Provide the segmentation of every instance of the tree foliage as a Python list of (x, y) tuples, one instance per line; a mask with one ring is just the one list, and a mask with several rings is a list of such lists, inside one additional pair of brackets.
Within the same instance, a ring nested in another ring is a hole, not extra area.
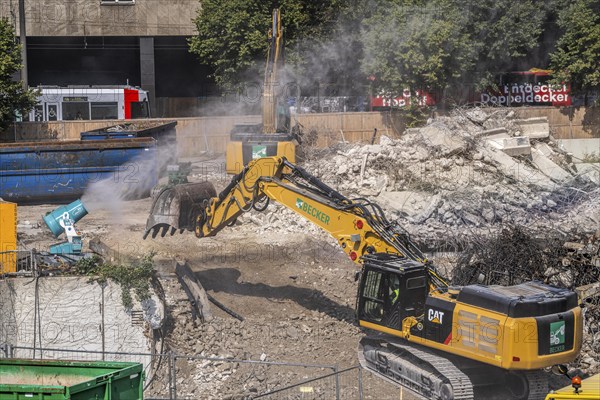
[(7, 19), (0, 18), (0, 130), (6, 128), (14, 119), (16, 110), (22, 114), (29, 111), (36, 104), (36, 93), (32, 90), (24, 90), (21, 83), (13, 80), (13, 75), (21, 69), (21, 60), (20, 47), (15, 41), (15, 33), (13, 28)]
[(213, 78), (220, 87), (226, 89), (234, 88), (246, 79), (254, 80), (261, 75), (268, 47), (267, 33), (271, 25), (272, 9), (278, 6), (281, 10), (287, 61), (293, 65), (309, 65), (311, 56), (306, 49), (312, 49), (315, 42), (319, 42), (329, 37), (335, 29), (338, 16), (351, 6), (353, 2), (338, 0), (312, 0), (308, 1), (296, 0), (265, 1), (257, 0), (207, 0), (202, 2), (202, 6), (195, 20), (198, 34), (190, 40), (190, 51), (198, 56), (201, 62), (208, 64), (214, 69)]
[(558, 41), (556, 50), (551, 56), (551, 67), (555, 72), (555, 82), (559, 83), (567, 81), (572, 84), (573, 89), (584, 91), (600, 87), (600, 0), (576, 0), (559, 12), (558, 25), (564, 32)]
[(269, 29), (271, 12), (277, 3), (282, 12), (288, 69), (296, 74), (295, 78), (303, 87), (320, 85), (320, 95), (339, 95), (322, 88), (325, 83), (345, 88), (343, 95), (366, 94), (367, 76), (375, 76), (375, 89), (399, 94), (405, 88), (420, 89), (443, 94), (445, 98), (465, 98), (465, 90), (477, 90), (497, 84), (497, 74), (517, 70), (549, 67), (550, 57), (558, 80), (569, 80), (577, 88), (594, 88), (600, 85), (600, 0), (549, 0), (544, 2), (533, 0), (348, 0), (285, 0), (264, 2), (257, 0), (205, 0), (195, 21), (199, 33), (190, 42), (190, 49), (205, 63), (213, 67), (215, 80), (223, 89), (233, 89), (242, 81), (260, 79), (267, 48), (266, 33)]
[(381, 0), (377, 10), (364, 26), (363, 42), (365, 50), (365, 57), (362, 64), (363, 72), (377, 76), (380, 85), (398, 91), (406, 87), (438, 91), (453, 92), (465, 87), (481, 87), (489, 84), (493, 75), (507, 67), (515, 60), (537, 46), (547, 10), (532, 0), (516, 2), (509, 0), (443, 0), (413, 1)]

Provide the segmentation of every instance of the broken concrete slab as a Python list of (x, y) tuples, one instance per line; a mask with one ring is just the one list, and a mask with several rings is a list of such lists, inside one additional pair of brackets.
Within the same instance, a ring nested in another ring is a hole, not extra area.
[(549, 157), (550, 157), (556, 154), (555, 152), (548, 144), (544, 143), (538, 143), (533, 147), (536, 149), (541, 152), (544, 156)]
[(209, 321), (213, 318), (210, 309), (208, 295), (198, 279), (192, 271), (186, 262), (177, 262), (175, 270), (178, 280), (188, 297), (192, 306), (192, 315), (193, 319), (200, 318), (204, 321)]
[(507, 139), (511, 137), (508, 133), (501, 133), (493, 135), (491, 135), (484, 138), (487, 140), (500, 140)]
[(441, 205), (442, 199), (441, 195), (437, 194), (430, 198), (428, 205), (425, 208), (423, 212), (414, 218), (415, 223), (422, 223), (431, 217), (433, 214), (439, 207)]
[(531, 147), (529, 137), (525, 136), (520, 136), (516, 137), (511, 137), (507, 138), (495, 139), (488, 140), (488, 143), (498, 149), (503, 151), (510, 156), (527, 155), (531, 154)]
[(504, 139), (503, 143), (504, 145), (503, 151), (510, 156), (527, 155), (531, 154), (531, 147), (529, 137), (525, 136), (519, 136), (508, 139)]
[(486, 130), (475, 135), (476, 138), (484, 138), (488, 139), (499, 138), (506, 138), (510, 137), (509, 133), (507, 129), (503, 127), (498, 127), (500, 128), (495, 128), (487, 130)]
[(488, 144), (488, 148), (482, 149), (485, 156), (489, 157), (489, 158), (505, 176), (509, 177), (516, 181), (529, 185), (534, 185), (547, 190), (550, 190), (556, 186), (554, 182), (538, 170), (518, 161), (502, 151), (494, 148)]
[(520, 128), (522, 135), (527, 136), (533, 139), (537, 139), (548, 138), (550, 133), (549, 123), (547, 117), (538, 117), (534, 118), (530, 118), (526, 119), (515, 120), (515, 122)]
[(576, 293), (577, 293), (580, 300), (586, 300), (584, 299), (600, 296), (600, 282), (590, 284), (581, 286), (575, 288)]
[(381, 192), (377, 198), (377, 202), (387, 207), (404, 213), (410, 216), (415, 216), (421, 213), (424, 209), (423, 205), (426, 204), (427, 199), (431, 197), (431, 194), (409, 191), (393, 191), (389, 192)]
[(542, 152), (534, 148), (531, 151), (532, 160), (534, 164), (543, 174), (547, 176), (554, 181), (559, 182), (563, 182), (567, 180), (572, 178), (571, 174), (570, 174), (543, 154)]
[(460, 153), (466, 149), (466, 144), (465, 139), (445, 128), (434, 125), (429, 125), (420, 129), (419, 132), (428, 146), (439, 149), (443, 155), (448, 156)]
[(581, 164), (577, 164), (576, 167), (579, 176), (586, 177), (592, 182), (597, 185), (600, 185), (600, 163), (583, 163)]

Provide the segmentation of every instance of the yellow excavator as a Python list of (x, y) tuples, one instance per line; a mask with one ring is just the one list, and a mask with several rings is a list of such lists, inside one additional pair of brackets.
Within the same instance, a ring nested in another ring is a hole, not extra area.
[(292, 162), (295, 162), (297, 138), (292, 133), (287, 131), (286, 124), (282, 121), (289, 112), (279, 104), (276, 94), (277, 89), (280, 85), (279, 78), (279, 70), (283, 57), (283, 35), (281, 23), (281, 14), (279, 9), (274, 9), (272, 15), (272, 23), (268, 35), (269, 45), (267, 55), (262, 93), (262, 124), (255, 125), (249, 124), (235, 125), (230, 134), (230, 140), (226, 149), (226, 171), (230, 174), (238, 174), (251, 160), (264, 157), (273, 156), (285, 157)]
[(476, 285), (450, 287), (399, 225), (388, 220), (378, 205), (366, 199), (349, 199), (283, 157), (268, 157), (251, 161), (218, 196), (210, 182), (186, 184), (163, 189), (155, 198), (143, 238), (192, 230), (198, 238), (213, 236), (227, 226), (232, 226), (240, 215), (251, 210), (264, 211), (271, 200), (280, 203), (331, 234), (353, 262), (361, 265), (356, 312), (359, 324), (373, 333), (360, 341), (359, 358), (361, 364), (386, 380), (407, 388), (427, 399), (464, 400), (486, 397), (484, 393), (505, 393), (499, 398), (536, 400), (546, 398), (548, 383), (542, 369), (574, 360), (581, 350), (583, 325), (582, 313), (576, 293), (534, 281), (508, 287)]

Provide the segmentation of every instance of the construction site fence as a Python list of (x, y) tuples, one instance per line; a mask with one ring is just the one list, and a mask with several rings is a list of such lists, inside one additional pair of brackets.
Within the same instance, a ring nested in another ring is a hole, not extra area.
[(16, 272), (10, 271), (5, 271), (1, 262), (0, 265), (0, 278), (26, 276), (34, 276), (37, 270), (37, 264), (34, 250), (9, 250), (0, 252), (0, 260), (6, 259), (10, 259), (14, 260), (16, 267)]
[[(243, 399), (336, 399), (363, 400), (364, 396), (363, 387), (363, 369), (359, 366), (340, 368), (335, 365), (327, 365), (241, 359), (217, 357), (182, 355), (173, 352), (153, 353), (115, 352), (28, 347), (0, 344), (0, 358), (89, 361), (107, 361), (138, 362), (143, 364), (145, 376), (144, 400), (196, 400), (201, 392), (207, 395), (217, 395), (221, 390), (219, 384), (226, 388), (228, 378), (234, 369), (237, 382), (257, 377), (266, 384), (249, 390)], [(277, 384), (279, 378), (285, 378), (285, 383)], [(194, 371), (195, 377), (189, 371)]]

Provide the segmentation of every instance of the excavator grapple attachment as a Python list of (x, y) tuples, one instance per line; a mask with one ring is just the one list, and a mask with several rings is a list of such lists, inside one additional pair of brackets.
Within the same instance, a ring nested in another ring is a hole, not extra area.
[(196, 219), (203, 211), (210, 199), (217, 196), (216, 191), (212, 183), (208, 182), (184, 184), (164, 188), (157, 193), (154, 197), (150, 214), (148, 218), (144, 235), (144, 240), (151, 233), (153, 239), (160, 233), (163, 238), (169, 232), (172, 236), (178, 229), (181, 233), (185, 230), (194, 231)]

